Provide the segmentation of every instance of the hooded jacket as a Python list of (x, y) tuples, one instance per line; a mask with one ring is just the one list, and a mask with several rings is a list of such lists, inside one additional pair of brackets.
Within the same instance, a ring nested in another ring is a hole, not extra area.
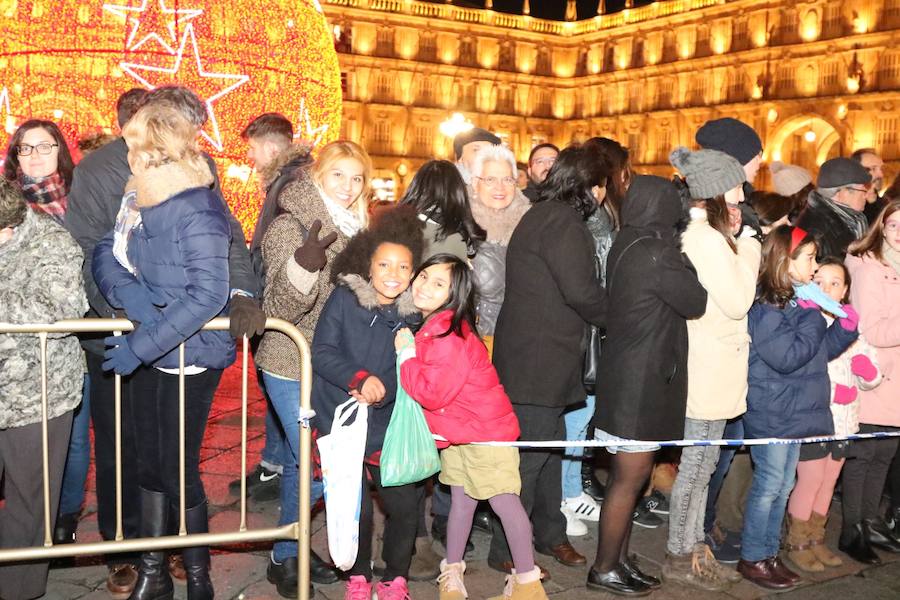
[(565, 203), (545, 200), (534, 205), (523, 217), (512, 236), (506, 258), (506, 294), (497, 322), (493, 357), (500, 379), (513, 404), (559, 408), (584, 401), (585, 395), (582, 374), (585, 335), (589, 324), (604, 326), (607, 308), (606, 294), (596, 274), (594, 242), (580, 213)]
[[(124, 140), (119, 138), (85, 157), (75, 169), (72, 186), (69, 192), (65, 226), (81, 247), (85, 258), (83, 272), (85, 288), (90, 306), (89, 316), (112, 317), (115, 312), (103, 296), (92, 277), (92, 261), (96, 244), (113, 229), (127, 182), (131, 174), (127, 159), (128, 148)], [(254, 295), (259, 292), (251, 266), (250, 259), (241, 225), (234, 217), (223, 198), (212, 159), (206, 156), (213, 178), (210, 188), (224, 209), (231, 234), (231, 242), (228, 253), (230, 288), (243, 290)], [(101, 356), (105, 350), (102, 340), (107, 334), (100, 334), (98, 339), (83, 340), (84, 348)]]
[(778, 437), (793, 438), (834, 434), (834, 423), (830, 408), (830, 383), (827, 364), (842, 354), (858, 338), (858, 332), (845, 330), (837, 321), (828, 326), (819, 310), (802, 308), (792, 300), (782, 308), (766, 303), (756, 302), (750, 310), (748, 320), (751, 343), (749, 364), (747, 410), (743, 418), (746, 438)]
[(94, 280), (109, 305), (119, 309), (125, 305), (117, 298), (116, 288), (137, 282), (149, 301), (159, 309), (155, 321), (141, 323), (136, 330), (126, 336), (131, 349), (144, 364), (162, 368), (179, 368), (178, 345), (185, 342), (185, 364), (222, 370), (235, 360), (235, 344), (228, 331), (200, 331), (204, 324), (224, 311), (229, 298), (229, 250), (231, 235), (226, 208), (210, 187), (214, 177), (205, 161), (198, 168), (184, 160), (165, 164), (134, 176), (126, 186), (126, 190), (134, 190), (141, 219), (128, 240), (127, 255), (135, 274), (128, 271), (113, 254), (114, 231), (96, 244), (92, 266)]
[(876, 351), (878, 364), (884, 376), (883, 382), (872, 390), (861, 390), (859, 422), (865, 424), (900, 427), (900, 274), (890, 266), (869, 255), (862, 257), (848, 255), (845, 262), (852, 276), (851, 296), (852, 302), (860, 314), (860, 332)]
[(741, 415), (746, 409), (747, 379), (750, 339), (747, 329), (747, 314), (755, 298), (757, 278), (761, 256), (761, 245), (753, 238), (736, 239), (737, 252), (733, 251), (725, 237), (709, 224), (705, 209), (691, 208), (692, 219), (682, 237), (682, 249), (696, 269), (698, 278), (709, 296), (703, 317), (687, 321), (689, 338), (687, 418), (713, 420), (729, 419)]
[(432, 316), (415, 336), (415, 356), (402, 361), (400, 372), (403, 387), (424, 409), (425, 417), (431, 431), (445, 438), (448, 442), (438, 442), (438, 447), (488, 441), (515, 441), (520, 435), (518, 420), (488, 355), (487, 349), (478, 336), (467, 324), (463, 325), (464, 337), (451, 333), (443, 336), (450, 326), (453, 311), (447, 310)]
[(250, 246), (250, 253), (253, 270), (256, 276), (259, 289), (264, 291), (265, 281), (265, 268), (262, 252), (262, 245), (265, 234), (269, 226), (278, 214), (278, 197), (288, 184), (296, 178), (296, 174), (299, 169), (310, 164), (312, 159), (309, 153), (310, 148), (304, 144), (292, 144), (282, 151), (267, 165), (259, 171), (265, 190), (265, 198), (259, 212)]
[(381, 450), (392, 412), (397, 390), (396, 359), (394, 340), (396, 332), (405, 327), (416, 325), (422, 320), (412, 301), (411, 292), (408, 288), (393, 304), (379, 305), (374, 286), (358, 274), (342, 275), (324, 306), (316, 326), (312, 346), (312, 363), (313, 371), (312, 404), (316, 414), (314, 422), (320, 435), (327, 435), (331, 430), (335, 409), (348, 399), (350, 391), (368, 376), (375, 376), (383, 383), (386, 391), (383, 401), (377, 406), (369, 406), (366, 456), (371, 456)]
[[(49, 217), (28, 210), (22, 224), (17, 227), (11, 239), (0, 245), (0, 319), (12, 323), (47, 323), (65, 319), (80, 319), (87, 309), (81, 271), (82, 255), (79, 246), (64, 229)], [(36, 335), (0, 334), (0, 430), (41, 422), (41, 397), (40, 342)], [(84, 366), (84, 354), (75, 335), (49, 334), (47, 342), (47, 370), (48, 418), (55, 418), (76, 407), (81, 402)]]
[(597, 407), (593, 425), (621, 438), (655, 440), (680, 439), (683, 434), (687, 395), (687, 367), (688, 337), (686, 320), (701, 317), (706, 309), (707, 292), (701, 285), (689, 260), (681, 254), (676, 227), (682, 218), (682, 204), (675, 184), (661, 178), (652, 176), (637, 176), (630, 186), (621, 213), (622, 227), (613, 244), (607, 263), (607, 286), (609, 298), (607, 337), (603, 346), (597, 382)]
[[(266, 276), (263, 307), (267, 317), (283, 319), (297, 326), (308, 341), (312, 340), (319, 316), (334, 287), (330, 280), (330, 264), (345, 247), (349, 238), (335, 226), (320, 194), (306, 168), (296, 170), (293, 178), (278, 196), (279, 214), (268, 228), (262, 243), (262, 254)], [(300, 355), (295, 343), (278, 331), (270, 330), (264, 333), (254, 358), (259, 367), (272, 374), (296, 380), (300, 380)], [(326, 249), (327, 264), (323, 269), (314, 273), (305, 270), (294, 259), (294, 251), (302, 245), (314, 220), (320, 220), (322, 224), (320, 239), (336, 231), (338, 239)]]

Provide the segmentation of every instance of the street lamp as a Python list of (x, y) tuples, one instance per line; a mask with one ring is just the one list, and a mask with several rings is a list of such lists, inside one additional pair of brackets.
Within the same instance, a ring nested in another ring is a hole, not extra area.
[(468, 121), (462, 113), (457, 112), (452, 114), (449, 118), (440, 123), (439, 129), (442, 134), (450, 138), (453, 138), (458, 135), (473, 128), (474, 127), (472, 123)]

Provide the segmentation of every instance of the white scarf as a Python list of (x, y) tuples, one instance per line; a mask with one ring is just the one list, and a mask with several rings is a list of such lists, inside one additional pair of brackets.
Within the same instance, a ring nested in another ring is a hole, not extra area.
[(342, 233), (348, 237), (353, 237), (362, 228), (363, 224), (361, 219), (357, 213), (350, 209), (346, 208), (331, 200), (320, 187), (316, 186), (319, 192), (325, 206), (335, 225)]

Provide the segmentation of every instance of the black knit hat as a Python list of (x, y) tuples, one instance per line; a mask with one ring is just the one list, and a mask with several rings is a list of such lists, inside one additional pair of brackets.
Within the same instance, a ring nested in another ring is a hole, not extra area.
[(493, 145), (498, 145), (502, 142), (499, 137), (484, 129), (480, 128), (473, 128), (455, 136), (453, 142), (454, 151), (457, 159), (461, 158), (463, 147), (470, 143), (480, 141), (486, 141)]
[(706, 122), (697, 132), (695, 138), (698, 145), (705, 149), (719, 150), (737, 159), (742, 165), (746, 165), (762, 152), (762, 143), (759, 136), (751, 127), (740, 121), (732, 118), (722, 118)]
[(856, 161), (849, 158), (838, 157), (826, 161), (820, 168), (817, 181), (817, 188), (839, 188), (855, 184), (862, 185), (866, 185), (870, 183), (872, 178), (866, 168)]

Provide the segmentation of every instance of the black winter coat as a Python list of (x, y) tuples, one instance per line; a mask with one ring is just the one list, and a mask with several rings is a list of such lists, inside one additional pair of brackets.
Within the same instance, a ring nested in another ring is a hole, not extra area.
[(850, 228), (844, 220), (830, 207), (826, 203), (817, 192), (813, 191), (809, 196), (808, 204), (796, 221), (795, 225), (816, 236), (818, 243), (818, 258), (830, 257), (845, 258), (849, 245), (864, 234), (867, 226), (864, 213), (845, 208), (847, 214), (853, 216), (857, 221), (859, 227), (855, 230)]
[(502, 383), (513, 404), (562, 407), (583, 401), (586, 395), (582, 382), (584, 343), (587, 324), (605, 325), (606, 295), (596, 275), (593, 239), (580, 214), (561, 202), (547, 201), (536, 204), (525, 214), (512, 235), (506, 257), (506, 294), (496, 325), (493, 359)]
[[(127, 160), (128, 149), (124, 139), (120, 138), (92, 153), (81, 161), (75, 170), (71, 189), (69, 193), (65, 227), (82, 248), (85, 257), (83, 269), (85, 288), (91, 309), (87, 316), (112, 317), (115, 312), (98, 288), (92, 276), (92, 264), (95, 245), (113, 230), (126, 185), (131, 173)], [(215, 166), (210, 158), (206, 157), (215, 180), (212, 188), (225, 208), (231, 232), (228, 261), (229, 265), (230, 288), (243, 290), (254, 295), (259, 293), (256, 278), (253, 273), (243, 231), (222, 197)], [(82, 338), (85, 349), (101, 355), (106, 351), (102, 339), (109, 334), (104, 333), (89, 340)]]
[(350, 390), (366, 376), (371, 375), (381, 380), (386, 390), (383, 401), (377, 406), (369, 406), (366, 451), (367, 458), (382, 449), (385, 433), (391, 417), (397, 389), (395, 333), (404, 327), (416, 327), (421, 321), (421, 315), (413, 305), (410, 290), (406, 291), (392, 305), (379, 305), (373, 286), (358, 275), (344, 275), (327, 300), (317, 323), (311, 349), (313, 373), (312, 405), (316, 413), (313, 423), (322, 436), (330, 433), (336, 407), (348, 400)]
[(593, 425), (621, 438), (656, 440), (680, 439), (683, 433), (687, 398), (687, 361), (688, 339), (686, 320), (703, 316), (708, 297), (688, 259), (680, 252), (676, 227), (682, 216), (682, 207), (676, 186), (665, 179), (651, 176), (638, 176), (631, 185), (621, 211), (622, 227), (609, 254), (607, 265), (607, 280), (609, 299), (607, 337), (603, 346), (597, 385), (597, 406)]

